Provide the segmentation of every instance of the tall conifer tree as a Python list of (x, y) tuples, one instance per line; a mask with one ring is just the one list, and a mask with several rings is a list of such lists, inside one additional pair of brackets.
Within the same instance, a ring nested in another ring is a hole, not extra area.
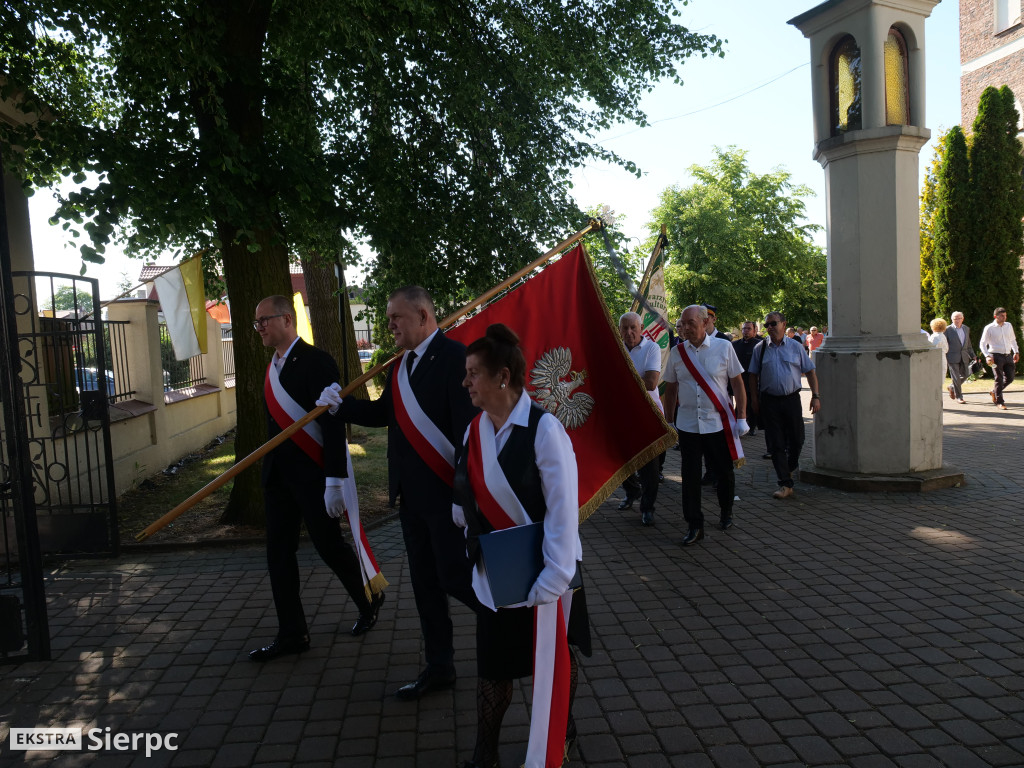
[[(959, 126), (955, 126), (946, 134), (940, 150), (941, 160), (938, 168), (935, 195), (934, 216), (932, 220), (933, 256), (932, 264), (934, 285), (931, 306), (935, 316), (949, 320), (953, 311), (963, 310), (969, 297), (966, 276), (970, 268), (970, 231), (972, 214), (970, 196), (968, 151), (965, 137)], [(925, 318), (926, 323), (932, 318)]]
[(969, 323), (989, 323), (995, 306), (1005, 306), (1008, 311), (1008, 320), (1020, 330), (1022, 292), (1020, 260), (1024, 244), (1021, 222), (1024, 211), (1024, 189), (1021, 175), (1024, 164), (1017, 135), (1019, 118), (1011, 89), (987, 87), (981, 95), (970, 151), (970, 193), (973, 211), (971, 226), (972, 253), (967, 272), (969, 292), (964, 311)]

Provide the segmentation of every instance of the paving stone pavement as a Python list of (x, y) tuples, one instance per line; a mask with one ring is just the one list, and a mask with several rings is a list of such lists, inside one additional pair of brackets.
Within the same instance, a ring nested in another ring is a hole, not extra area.
[[(677, 452), (669, 450), (654, 528), (640, 527), (638, 512), (617, 512), (618, 493), (583, 525), (586, 584), (595, 644), (593, 657), (583, 660), (575, 710), (581, 738), (571, 764), (608, 767), (885, 766), (1024, 766), (1024, 550), (1021, 458), (1024, 392), (1014, 387), (1007, 412), (996, 411), (986, 395), (970, 395), (966, 407), (945, 399), (944, 457), (967, 473), (964, 487), (918, 494), (850, 493), (798, 484), (793, 500), (773, 500), (774, 480), (761, 435), (743, 441), (752, 458), (739, 473), (733, 530), (710, 530), (701, 544), (683, 549)], [(392, 692), (419, 673), (421, 640), (398, 523), (372, 530), (369, 538), (391, 584), (377, 627), (362, 639), (347, 635), (356, 611), (307, 543), (302, 547), (303, 599), (312, 623), (312, 651), (259, 666), (246, 660), (246, 651), (271, 639), (275, 628), (263, 552), (257, 546), (169, 552), (134, 551), (112, 559), (53, 564), (46, 579), (53, 661), (0, 666), (0, 765), (127, 766), (329, 766), (389, 768), (455, 766), (471, 756), (475, 721), (474, 619), (463, 606), (456, 606), (457, 687), (412, 703), (397, 701)], [(174, 751), (10, 752), (9, 728), (33, 726), (109, 728), (111, 733), (177, 733)], [(502, 764), (517, 767), (526, 753), (528, 683), (517, 689), (503, 729)], [(715, 521), (713, 493), (703, 498)]]

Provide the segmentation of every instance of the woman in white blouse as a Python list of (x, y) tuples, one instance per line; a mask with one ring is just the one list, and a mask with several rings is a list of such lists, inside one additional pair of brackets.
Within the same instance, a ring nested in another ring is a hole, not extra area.
[[(516, 334), (503, 324), (495, 324), (467, 348), (465, 381), (473, 404), (483, 410), (469, 425), (456, 469), (453, 520), (467, 531), (467, 554), (474, 563), (473, 586), (483, 607), (477, 614), (478, 720), (474, 757), (463, 768), (490, 768), (497, 765), (501, 722), (513, 696), (513, 679), (533, 675), (532, 721), (525, 766), (532, 768), (561, 760), (575, 741), (576, 729), (570, 713), (577, 677), (577, 663), (569, 644), (590, 656), (590, 635), (583, 590), (571, 588), (583, 554), (578, 532), (578, 479), (573, 447), (559, 419), (534, 404), (524, 390), (526, 365)], [(543, 524), (542, 565), (525, 602), (505, 607), (495, 606), (478, 540), (491, 532), (539, 522)]]
[(930, 326), (932, 333), (928, 336), (931, 343), (942, 352), (940, 367), (940, 388), (944, 389), (947, 367), (947, 360), (946, 355), (949, 350), (949, 344), (944, 333), (947, 327), (946, 321), (941, 318), (935, 318), (930, 322)]

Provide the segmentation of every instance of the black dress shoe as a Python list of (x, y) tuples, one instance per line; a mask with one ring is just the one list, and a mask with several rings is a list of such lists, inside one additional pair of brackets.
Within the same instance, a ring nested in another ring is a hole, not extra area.
[(617, 509), (620, 511), (628, 510), (632, 508), (633, 503), (634, 499), (628, 496), (618, 505)]
[(770, 453), (766, 453), (761, 457), (764, 459), (768, 460), (772, 459), (772, 454)]
[(300, 636), (282, 637), (277, 638), (274, 642), (266, 646), (254, 650), (249, 653), (250, 660), (257, 662), (265, 662), (284, 655), (301, 653), (309, 650), (310, 646), (308, 633)]
[(724, 531), (727, 530), (733, 526), (733, 520), (731, 516), (722, 516), (720, 519), (720, 523), (719, 525), (720, 529)]
[(359, 636), (364, 634), (370, 630), (377, 622), (380, 608), (384, 600), (386, 594), (382, 591), (374, 595), (367, 610), (361, 611), (356, 623), (352, 626), (351, 633), (354, 636)]
[(642, 512), (641, 519), (641, 526), (652, 526), (654, 523), (654, 519), (653, 510), (646, 510)]
[(690, 528), (682, 541), (682, 546), (687, 546), (703, 539), (704, 537), (704, 530), (702, 526), (698, 528)]
[(399, 700), (414, 700), (418, 699), (428, 692), (434, 690), (441, 690), (453, 687), (456, 680), (456, 674), (454, 669), (443, 671), (427, 667), (415, 681), (399, 688), (395, 695)]

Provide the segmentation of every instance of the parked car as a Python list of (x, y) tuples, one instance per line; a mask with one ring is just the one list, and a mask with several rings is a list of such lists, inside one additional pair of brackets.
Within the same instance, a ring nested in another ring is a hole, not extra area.
[[(96, 368), (83, 368), (76, 370), (76, 389), (79, 393), (86, 390), (100, 390), (100, 376)], [(108, 397), (112, 396), (115, 392), (114, 378), (111, 371), (104, 371), (102, 377), (106, 383), (106, 393)]]
[(364, 349), (359, 349), (358, 352), (359, 359), (361, 363), (369, 363), (371, 359), (374, 350)]

